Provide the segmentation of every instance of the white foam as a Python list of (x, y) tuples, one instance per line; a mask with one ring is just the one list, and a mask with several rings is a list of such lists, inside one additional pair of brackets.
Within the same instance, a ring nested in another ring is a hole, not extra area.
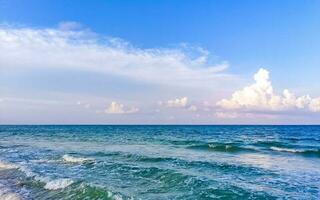
[[(30, 177), (37, 181), (44, 183), (45, 183), (44, 189), (53, 190), (62, 189), (67, 187), (73, 183), (73, 180), (67, 178), (57, 179), (53, 180), (48, 177), (40, 176), (37, 174), (33, 172), (28, 168), (24, 166), (19, 166), (18, 169), (26, 174), (26, 176)], [(2, 200), (1, 197), (0, 199)]]
[(269, 148), (275, 151), (290, 152), (292, 153), (303, 152), (302, 150), (292, 149), (285, 148), (273, 147), (273, 146)]
[(13, 192), (8, 188), (5, 185), (1, 184), (0, 184), (0, 199), (3, 200), (21, 200), (21, 199), (20, 195)]
[(75, 157), (65, 154), (67, 155), (63, 155), (63, 157), (62, 157), (65, 162), (74, 163), (82, 163), (92, 161), (94, 160), (90, 158), (76, 157)]
[(21, 200), (21, 198), (18, 194), (10, 192), (4, 192), (0, 191), (0, 199), (3, 200)]
[(0, 170), (16, 169), (19, 167), (15, 165), (14, 164), (1, 161), (0, 162)]
[(28, 168), (24, 166), (19, 166), (19, 170), (24, 173), (25, 173), (27, 177), (34, 177), (37, 175)]
[(123, 200), (123, 198), (119, 195), (118, 194), (114, 194), (110, 191), (107, 191), (107, 193), (108, 197), (114, 200)]
[(43, 187), (46, 189), (51, 190), (55, 190), (62, 189), (67, 187), (73, 183), (73, 180), (65, 178), (64, 179), (60, 179), (52, 180), (46, 183), (47, 184)]

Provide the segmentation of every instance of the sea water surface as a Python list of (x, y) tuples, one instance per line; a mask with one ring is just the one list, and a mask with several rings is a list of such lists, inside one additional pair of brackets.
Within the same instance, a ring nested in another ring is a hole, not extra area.
[(75, 126), (71, 125), (65, 126), (3, 126), (0, 129), (0, 200), (33, 199), (89, 199), (112, 199), (116, 200), (125, 199), (162, 199), (193, 199), (300, 199), (320, 199), (320, 126)]

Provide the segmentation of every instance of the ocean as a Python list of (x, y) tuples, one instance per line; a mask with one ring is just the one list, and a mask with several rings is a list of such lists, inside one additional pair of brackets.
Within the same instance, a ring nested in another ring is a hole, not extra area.
[(304, 199), (308, 200), (320, 199), (320, 126), (175, 126), (149, 126), (69, 125), (28, 125), (24, 126), (12, 125), (1, 125), (0, 130), (0, 200), (33, 199), (37, 200), (48, 199), (58, 200), (71, 199), (87, 200), (104, 199), (116, 200), (125, 199), (160, 200), (179, 199), (183, 200), (220, 199)]

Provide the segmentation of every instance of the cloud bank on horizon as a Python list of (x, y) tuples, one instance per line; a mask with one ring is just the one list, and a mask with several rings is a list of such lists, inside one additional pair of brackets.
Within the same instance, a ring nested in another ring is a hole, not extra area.
[[(191, 54), (180, 48), (163, 48), (145, 49), (134, 47), (127, 42), (117, 38), (112, 38), (99, 35), (74, 22), (62, 23), (56, 28), (20, 28), (9, 26), (0, 26), (0, 68), (2, 72), (14, 73), (19, 71), (55, 70), (62, 71), (67, 69), (73, 71), (110, 75), (114, 77), (141, 83), (142, 87), (142, 95), (132, 97), (123, 92), (123, 99), (115, 98), (114, 95), (122, 92), (107, 93), (108, 99), (98, 98), (99, 94), (83, 97), (79, 94), (73, 94), (79, 98), (85, 98), (87, 103), (83, 103), (78, 100), (63, 97), (54, 109), (59, 109), (64, 116), (68, 116), (68, 111), (64, 111), (65, 106), (70, 106), (71, 101), (86, 108), (83, 114), (83, 122), (89, 117), (93, 122), (113, 122), (111, 118), (101, 118), (101, 114), (115, 116), (124, 115), (128, 118), (119, 119), (121, 123), (131, 122), (131, 117), (135, 117), (139, 122), (162, 123), (222, 123), (226, 122), (237, 123), (239, 118), (248, 120), (240, 123), (247, 123), (253, 118), (261, 118), (262, 123), (269, 119), (276, 119), (289, 115), (292, 111), (297, 115), (305, 116), (314, 113), (320, 113), (320, 97), (313, 98), (309, 95), (297, 96), (285, 88), (282, 94), (277, 94), (274, 89), (269, 78), (269, 71), (261, 67), (254, 76), (254, 83), (240, 90), (234, 91), (230, 98), (223, 98), (230, 94), (229, 90), (220, 95), (217, 91), (223, 90), (230, 82), (242, 84), (238, 75), (227, 73), (229, 66), (227, 60), (212, 64), (209, 61), (209, 52), (199, 47), (195, 48), (196, 52)], [(3, 121), (9, 123), (14, 118), (6, 118), (6, 113), (13, 113), (13, 116), (22, 111), (30, 101), (24, 101), (24, 96), (14, 92), (9, 93), (12, 97), (0, 97), (0, 108), (4, 114), (0, 116)], [(149, 92), (143, 88), (150, 85), (157, 85), (162, 88), (162, 92), (155, 90)], [(46, 116), (53, 112), (43, 100), (43, 109), (47, 109)], [(2, 85), (2, 91), (11, 91), (10, 86)], [(168, 90), (174, 90), (173, 95), (164, 93)], [(179, 121), (175, 121), (179, 116), (184, 117)], [(153, 100), (148, 100), (147, 96), (152, 96)], [(201, 97), (197, 96), (200, 92), (204, 93)], [(17, 101), (22, 108), (17, 108)], [(130, 83), (121, 83), (127, 84), (130, 89)], [(231, 119), (235, 121), (222, 121)], [(62, 96), (68, 96), (62, 92)], [(32, 109), (28, 112), (32, 115)], [(69, 81), (73, 81), (71, 76)]]

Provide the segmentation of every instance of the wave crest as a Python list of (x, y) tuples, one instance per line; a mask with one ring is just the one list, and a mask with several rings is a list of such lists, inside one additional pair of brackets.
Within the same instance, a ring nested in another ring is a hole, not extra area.
[(302, 150), (293, 149), (285, 148), (275, 147), (274, 146), (270, 147), (271, 150), (283, 152), (299, 153), (301, 153), (304, 151)]
[(301, 154), (307, 156), (315, 156), (320, 157), (320, 150), (318, 149), (293, 149), (287, 148), (275, 147), (273, 146), (269, 148), (274, 151), (284, 152), (293, 153)]
[(45, 184), (44, 188), (50, 190), (56, 190), (65, 188), (69, 186), (74, 183), (73, 180), (66, 178), (62, 178), (64, 179), (60, 179), (52, 180), (50, 181)]
[(66, 154), (62, 156), (62, 160), (63, 158), (64, 162), (75, 163), (79, 163), (92, 162), (93, 160), (92, 158), (76, 157), (71, 156), (67, 154)]

